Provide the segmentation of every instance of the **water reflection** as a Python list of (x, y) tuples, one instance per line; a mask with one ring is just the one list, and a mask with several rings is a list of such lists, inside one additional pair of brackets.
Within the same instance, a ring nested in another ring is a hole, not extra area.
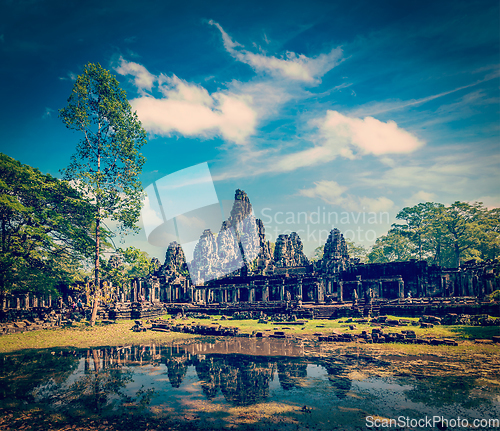
[(72, 413), (73, 417), (101, 416), (125, 410), (146, 413), (150, 408), (185, 414), (210, 403), (221, 409), (278, 403), (294, 406), (295, 411), (311, 413), (307, 410), (298, 410), (305, 405), (311, 406), (312, 412), (310, 417), (327, 427), (328, 421), (343, 422), (346, 430), (353, 424), (362, 425), (363, 418), (369, 414), (395, 418), (402, 412), (419, 418), (424, 414), (442, 414), (444, 408), (448, 414), (460, 414), (466, 417), (498, 417), (500, 410), (498, 385), (481, 386), (475, 376), (424, 377), (420, 376), (392, 377), (363, 377), (364, 370), (384, 370), (387, 363), (365, 355), (343, 353), (327, 358), (311, 355), (305, 356), (302, 346), (282, 340), (235, 340), (231, 342), (196, 343), (184, 346), (127, 346), (76, 351), (35, 351), (0, 356), (0, 406), (35, 406)]

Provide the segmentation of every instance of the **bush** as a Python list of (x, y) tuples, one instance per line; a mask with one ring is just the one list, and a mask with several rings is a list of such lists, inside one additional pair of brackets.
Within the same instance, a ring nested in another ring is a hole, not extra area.
[(495, 291), (489, 295), (489, 296), (491, 300), (500, 301), (500, 290), (497, 290)]

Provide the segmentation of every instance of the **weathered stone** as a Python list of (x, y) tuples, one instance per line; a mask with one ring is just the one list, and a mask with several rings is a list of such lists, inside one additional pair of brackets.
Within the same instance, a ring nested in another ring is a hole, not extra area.
[(299, 236), (294, 231), (290, 235), (280, 234), (276, 241), (274, 252), (274, 263), (276, 267), (285, 268), (285, 267), (306, 266), (310, 264), (303, 252), (303, 246)]
[(332, 274), (339, 273), (346, 270), (349, 266), (349, 258), (347, 244), (341, 232), (337, 229), (332, 229), (325, 244), (324, 249), (323, 256), (321, 260), (321, 270), (327, 274)]
[(160, 268), (159, 272), (162, 274), (175, 274), (173, 275), (185, 274), (188, 270), (185, 257), (184, 252), (182, 248), (179, 243), (175, 242), (170, 243), (166, 252), (165, 261), (164, 265)]

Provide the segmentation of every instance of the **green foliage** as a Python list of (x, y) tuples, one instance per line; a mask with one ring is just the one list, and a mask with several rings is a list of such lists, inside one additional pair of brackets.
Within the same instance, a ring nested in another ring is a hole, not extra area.
[(316, 247), (313, 253), (313, 256), (309, 259), (313, 262), (316, 262), (322, 259), (323, 258), (324, 250), (324, 245), (321, 246), (317, 247)]
[(95, 297), (91, 320), (91, 325), (95, 323), (100, 290), (101, 224), (104, 219), (109, 219), (117, 222), (117, 228), (122, 232), (128, 229), (138, 230), (136, 224), (139, 218), (143, 193), (141, 184), (138, 178), (145, 160), (139, 150), (146, 142), (146, 134), (136, 114), (132, 112), (125, 93), (120, 87), (114, 75), (97, 64), (88, 63), (76, 81), (66, 107), (60, 110), (60, 116), (67, 127), (81, 133), (82, 137), (67, 169), (63, 172), (66, 179), (73, 181), (75, 185), (95, 205), (95, 270)]
[(396, 231), (390, 231), (388, 234), (377, 239), (368, 256), (368, 263), (383, 263), (397, 261), (405, 261), (416, 257), (416, 253), (417, 251), (413, 243), (405, 236)]
[(489, 295), (490, 300), (500, 301), (500, 290), (497, 290), (493, 292)]
[(79, 143), (70, 165), (64, 172), (65, 178), (74, 181), (77, 187), (91, 199), (97, 208), (99, 219), (109, 218), (118, 221), (123, 228), (134, 229), (140, 213), (142, 190), (139, 178), (145, 158), (138, 152), (146, 142), (146, 133), (142, 127), (136, 113), (132, 113), (125, 91), (121, 90), (115, 76), (98, 65), (89, 63), (84, 69), (84, 73), (77, 78), (66, 108), (60, 109), (60, 116), (67, 127), (81, 132), (84, 136)]
[(120, 248), (110, 258), (107, 262), (103, 260), (101, 262), (102, 278), (107, 281), (107, 285), (119, 286), (123, 286), (135, 279), (145, 277), (156, 269), (157, 263), (157, 259), (150, 259), (147, 253), (131, 246), (124, 250)]
[(368, 258), (368, 251), (365, 247), (361, 245), (357, 245), (354, 241), (348, 240), (346, 240), (347, 245), (348, 249), (348, 253), (350, 258), (359, 259), (359, 261), (363, 263), (367, 262)]
[(396, 217), (399, 220), (403, 220), (404, 224), (393, 224), (391, 232), (395, 232), (407, 238), (416, 249), (419, 258), (431, 260), (439, 265), (453, 267), (458, 267), (463, 261), (493, 259), (500, 255), (500, 210), (496, 208), (492, 210), (485, 209), (481, 202), (470, 203), (458, 201), (448, 206), (437, 203), (421, 203), (413, 207), (407, 207), (400, 211)]
[(0, 258), (0, 295), (8, 292), (33, 291), (40, 293), (54, 292), (54, 288), (57, 283), (70, 283), (75, 273), (81, 269), (80, 262), (91, 255), (92, 248), (95, 244), (91, 236), (93, 207), (68, 183), (44, 174), (5, 155), (0, 153), (0, 245), (2, 252)]

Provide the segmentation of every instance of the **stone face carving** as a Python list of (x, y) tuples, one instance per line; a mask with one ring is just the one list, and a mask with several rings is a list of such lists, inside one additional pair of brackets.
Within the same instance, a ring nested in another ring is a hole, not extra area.
[(346, 270), (349, 265), (349, 258), (347, 244), (341, 232), (337, 228), (332, 229), (326, 242), (324, 249), (323, 257), (321, 263), (321, 271), (328, 274), (335, 274)]
[(228, 221), (228, 227), (231, 227), (235, 228), (237, 223), (241, 222), (247, 217), (252, 214), (252, 206), (248, 197), (246, 193), (238, 188), (235, 193), (235, 197), (233, 206)]
[(265, 228), (263, 223), (260, 219), (256, 219), (257, 231), (258, 229), (259, 243), (260, 251), (257, 260), (257, 267), (256, 272), (259, 274), (264, 274), (271, 270), (274, 265), (273, 258), (271, 253), (271, 249), (270, 242), (265, 240)]
[(303, 245), (297, 233), (293, 232), (289, 235), (283, 234), (278, 237), (275, 244), (274, 255), (274, 265), (277, 267), (283, 267), (306, 266), (310, 264), (303, 252)]
[(184, 253), (181, 245), (174, 241), (169, 246), (166, 253), (164, 265), (160, 269), (160, 274), (164, 275), (169, 274), (175, 275), (186, 274), (188, 270)]
[(193, 259), (189, 266), (191, 277), (195, 283), (202, 283), (207, 280), (218, 278), (219, 273), (218, 268), (218, 253), (216, 240), (210, 229), (205, 229), (194, 249), (193, 255)]
[(234, 229), (229, 227), (228, 222), (224, 221), (217, 237), (217, 246), (219, 262), (218, 265), (227, 274), (233, 273), (241, 267), (242, 261), (242, 257), (240, 248)]

